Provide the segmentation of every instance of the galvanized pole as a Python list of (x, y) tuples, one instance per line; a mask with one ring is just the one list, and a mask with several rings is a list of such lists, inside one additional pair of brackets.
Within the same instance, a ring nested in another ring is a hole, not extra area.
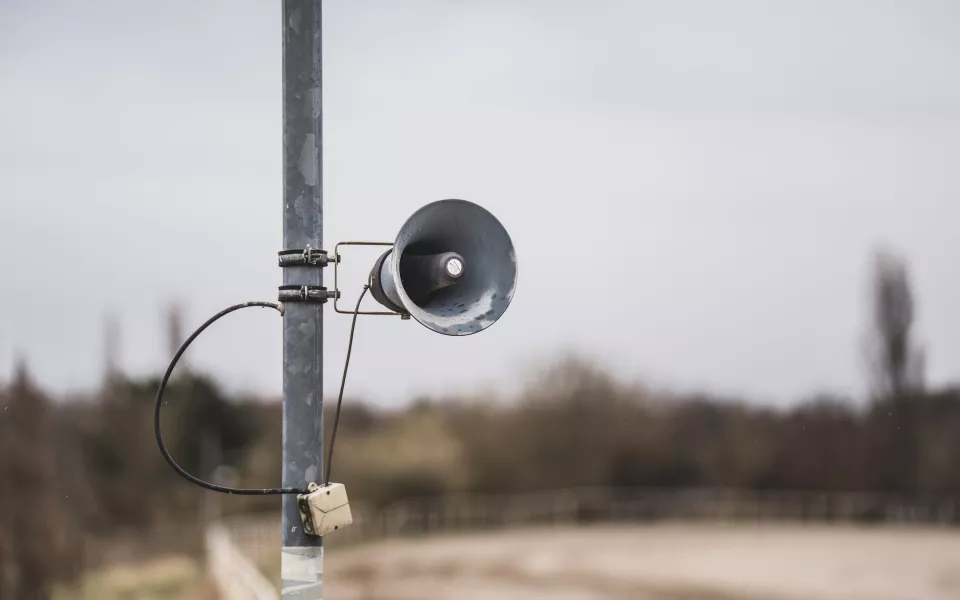
[[(283, 0), (283, 243), (285, 249), (322, 249), (321, 0)], [(322, 304), (292, 302), (286, 304), (283, 319), (283, 453), (282, 486), (301, 487), (321, 480), (323, 444), (322, 399)], [(281, 595), (285, 599), (319, 600), (322, 596), (322, 538), (303, 533), (295, 495), (284, 495), (282, 507)], [(283, 268), (285, 285), (322, 285), (322, 270), (314, 265)]]

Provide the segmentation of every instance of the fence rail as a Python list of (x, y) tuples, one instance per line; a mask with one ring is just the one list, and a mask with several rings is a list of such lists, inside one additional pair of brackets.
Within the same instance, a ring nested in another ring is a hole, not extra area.
[[(260, 569), (236, 544), (229, 529), (221, 525), (211, 525), (206, 531), (207, 569), (219, 592), (220, 600), (276, 600), (278, 595), (274, 586), (263, 574)], [(275, 552), (280, 549), (277, 544)]]

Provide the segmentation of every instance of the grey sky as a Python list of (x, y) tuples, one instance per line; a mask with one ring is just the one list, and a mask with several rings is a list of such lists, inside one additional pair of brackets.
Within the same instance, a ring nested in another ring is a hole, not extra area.
[[(344, 0), (325, 4), (325, 185), (327, 246), (344, 239), (391, 239), (407, 215), (427, 201), (463, 197), (488, 207), (507, 226), (518, 248), (520, 275), (517, 296), (501, 322), (479, 335), (454, 340), (394, 319), (366, 319), (359, 322), (349, 392), (388, 403), (414, 395), (500, 384), (529, 366), (572, 348), (602, 360), (622, 374), (665, 385), (747, 393), (761, 400), (786, 401), (817, 390), (857, 391), (864, 379), (859, 348), (865, 325), (867, 269), (872, 248), (883, 243), (902, 251), (911, 263), (932, 381), (960, 377), (960, 287), (955, 274), (960, 240), (948, 233), (960, 220), (960, 8), (949, 2), (570, 1)], [(281, 275), (274, 261), (280, 245), (280, 19), (278, 3), (251, 0), (57, 1), (4, 0), (0, 6), (0, 371), (7, 374), (17, 351), (27, 354), (35, 372), (53, 391), (92, 386), (101, 375), (104, 313), (115, 310), (122, 323), (122, 366), (134, 373), (158, 370), (167, 359), (161, 326), (162, 309), (172, 298), (184, 301), (189, 327), (233, 301), (274, 298)], [(216, 372), (231, 388), (279, 391), (280, 329), (275, 313), (248, 311), (221, 323), (197, 343), (190, 360)], [(334, 391), (345, 347), (348, 318), (327, 311), (327, 392)], [(374, 255), (357, 251), (345, 257), (346, 300), (353, 299)]]

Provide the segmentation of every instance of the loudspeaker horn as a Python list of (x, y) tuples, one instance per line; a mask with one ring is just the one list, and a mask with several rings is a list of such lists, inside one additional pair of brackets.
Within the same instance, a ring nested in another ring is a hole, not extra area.
[(475, 203), (458, 199), (446, 199), (427, 204), (411, 215), (400, 229), (393, 246), (379, 257), (370, 273), (369, 282), (373, 297), (389, 309), (402, 314), (408, 314), (425, 327), (439, 333), (455, 336), (469, 335), (486, 329), (502, 316), (512, 300), (517, 284), (517, 263), (514, 246), (505, 228), (490, 212)]

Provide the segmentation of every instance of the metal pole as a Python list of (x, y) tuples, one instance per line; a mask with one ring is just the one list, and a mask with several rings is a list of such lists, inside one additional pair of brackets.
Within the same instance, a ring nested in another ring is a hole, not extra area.
[[(283, 248), (322, 248), (321, 0), (283, 0)], [(283, 452), (282, 485), (301, 487), (321, 480), (323, 443), (322, 400), (322, 304), (292, 302), (285, 305), (283, 321)], [(284, 495), (282, 505), (281, 596), (285, 599), (319, 600), (322, 596), (322, 538), (303, 533), (295, 495)], [(283, 268), (285, 285), (322, 285), (322, 270), (316, 266)]]

